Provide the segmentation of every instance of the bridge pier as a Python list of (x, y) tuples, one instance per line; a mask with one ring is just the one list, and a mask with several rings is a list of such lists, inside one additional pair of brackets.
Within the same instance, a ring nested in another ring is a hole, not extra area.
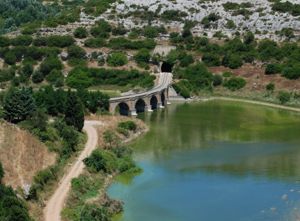
[(137, 116), (137, 113), (135, 109), (134, 110), (130, 110), (130, 114), (129, 112), (130, 116)]

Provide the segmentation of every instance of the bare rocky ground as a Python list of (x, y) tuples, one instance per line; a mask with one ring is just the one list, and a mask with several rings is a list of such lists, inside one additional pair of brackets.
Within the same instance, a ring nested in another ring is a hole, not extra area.
[[(271, 7), (271, 3), (267, 0), (196, 0), (144, 0), (140, 1), (134, 0), (125, 0), (121, 3), (115, 3), (115, 13), (125, 15), (129, 12), (133, 12), (141, 9), (144, 10), (144, 9), (155, 12), (159, 11), (160, 14), (167, 10), (177, 10), (187, 13), (187, 16), (183, 19), (199, 22), (205, 17), (212, 13), (219, 15), (220, 19), (210, 28), (204, 28), (202, 24), (197, 24), (193, 30), (194, 34), (202, 35), (205, 31), (210, 38), (216, 31), (221, 31), (230, 37), (237, 31), (242, 32), (246, 30), (249, 30), (257, 34), (257, 38), (271, 38), (278, 41), (283, 40), (275, 34), (275, 31), (279, 31), (285, 28), (293, 28), (296, 32), (300, 30), (300, 18), (291, 15), (287, 13), (274, 12)], [(241, 15), (235, 15), (235, 10), (225, 10), (223, 4), (228, 2), (235, 3), (250, 3), (252, 6), (245, 9), (250, 12), (247, 16)], [(132, 17), (124, 18), (120, 18), (120, 16), (115, 16), (114, 22), (122, 24), (128, 28), (137, 27), (141, 27), (141, 25), (146, 25), (148, 21), (138, 21)], [(181, 29), (184, 23), (180, 21), (164, 22), (160, 20), (153, 20), (152, 23), (158, 25), (165, 24), (173, 29)], [(228, 21), (233, 21), (236, 27), (229, 29), (227, 26)], [(109, 11), (102, 16), (107, 19), (111, 18), (112, 11)], [(288, 0), (295, 4), (300, 4), (300, 0)]]

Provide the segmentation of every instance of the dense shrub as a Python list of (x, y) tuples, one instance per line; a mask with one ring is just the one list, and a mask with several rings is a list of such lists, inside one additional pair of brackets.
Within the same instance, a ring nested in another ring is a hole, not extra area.
[(176, 74), (179, 78), (188, 80), (191, 84), (195, 90), (208, 89), (212, 89), (213, 76), (202, 63), (199, 63), (188, 66), (187, 68), (181, 69), (175, 72), (175, 76)]
[(75, 29), (73, 35), (74, 33), (74, 37), (82, 39), (87, 37), (88, 35), (88, 30), (87, 32), (86, 28), (82, 27), (79, 27)]
[(230, 78), (231, 79), (225, 81), (223, 85), (225, 87), (232, 91), (238, 90), (242, 88), (246, 85), (246, 83), (245, 79), (238, 77), (234, 77)]
[(284, 91), (280, 91), (279, 90), (278, 95), (277, 97), (281, 104), (285, 104), (290, 101), (291, 97), (291, 94), (288, 92)]
[(241, 67), (243, 64), (242, 58), (239, 55), (235, 54), (227, 54), (223, 57), (222, 64), (226, 67), (230, 67), (228, 68), (235, 69)]
[(283, 76), (289, 79), (298, 79), (300, 76), (300, 64), (293, 64), (295, 65), (288, 66), (283, 68), (282, 72), (282, 76)]
[(150, 51), (147, 49), (143, 49), (145, 48), (141, 49), (136, 53), (136, 55), (134, 57), (135, 61), (139, 64), (145, 64), (149, 63), (151, 55), (150, 56)]
[(192, 85), (189, 83), (190, 82), (186, 80), (182, 80), (172, 85), (176, 92), (176, 93), (185, 98), (190, 98), (191, 96), (192, 89)]
[(128, 63), (128, 61), (127, 57), (124, 53), (120, 52), (114, 52), (110, 54), (107, 59), (107, 62), (109, 66), (117, 67), (118, 66), (122, 66)]
[(137, 126), (135, 122), (133, 121), (123, 121), (125, 122), (121, 122), (118, 124), (118, 128), (121, 128), (126, 130), (135, 131), (137, 128)]
[(272, 63), (267, 65), (265, 70), (265, 74), (269, 75), (273, 74), (277, 74), (281, 72), (281, 68), (282, 69), (280, 64), (274, 64)]
[(52, 57), (48, 57), (41, 63), (40, 68), (40, 72), (43, 73), (44, 76), (48, 75), (51, 71), (55, 69), (58, 70), (62, 70), (63, 66), (62, 62), (57, 58), (59, 57), (50, 56)]
[(98, 172), (102, 171), (106, 173), (112, 173), (117, 171), (118, 170), (117, 157), (112, 152), (98, 149), (94, 151), (93, 151), (91, 155), (87, 158), (83, 160), (85, 164), (88, 168), (89, 169), (94, 172)]
[(78, 46), (72, 45), (74, 46), (70, 46), (67, 50), (68, 54), (68, 58), (70, 59), (74, 58), (77, 59), (81, 59), (85, 58), (86, 54), (85, 50)]
[(221, 64), (220, 57), (219, 55), (211, 53), (207, 53), (203, 55), (202, 60), (207, 66), (219, 66)]
[(52, 47), (57, 47), (61, 48), (68, 47), (74, 44), (75, 41), (73, 37), (71, 36), (63, 36), (54, 35), (47, 37), (46, 42), (47, 42), (47, 46)]
[(150, 49), (154, 49), (154, 48), (156, 45), (155, 41), (153, 39), (149, 39), (136, 41), (132, 41), (128, 39), (120, 37), (121, 38), (113, 38), (109, 40), (108, 46), (114, 49), (122, 50), (123, 49), (134, 49), (136, 50), (144, 48)]
[(107, 43), (106, 43), (105, 39), (101, 38), (91, 38), (87, 39), (84, 43), (85, 46), (88, 47), (93, 48), (97, 48), (106, 46)]
[(93, 85), (115, 85), (124, 86), (128, 85), (145, 87), (147, 88), (153, 86), (155, 77), (151, 75), (147, 72), (140, 72), (136, 70), (123, 70), (107, 69), (101, 68), (99, 69), (95, 68), (91, 68), (77, 67), (72, 70), (69, 74), (66, 80), (67, 85), (74, 88), (86, 88)]

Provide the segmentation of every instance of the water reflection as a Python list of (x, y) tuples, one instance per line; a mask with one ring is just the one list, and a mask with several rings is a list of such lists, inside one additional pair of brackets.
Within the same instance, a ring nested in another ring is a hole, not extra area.
[[(246, 175), (253, 174), (275, 178), (292, 177), (300, 177), (300, 118), (299, 114), (289, 112), (275, 109), (252, 105), (228, 102), (213, 101), (208, 103), (190, 104), (172, 105), (163, 111), (159, 111), (141, 116), (147, 123), (151, 125), (152, 129), (146, 136), (134, 144), (138, 151), (141, 150), (143, 156), (147, 155), (151, 152), (155, 159), (159, 159), (163, 161), (170, 156), (170, 152), (181, 151), (180, 158), (188, 157), (188, 166), (181, 163), (185, 168), (183, 169), (192, 171), (200, 169), (207, 172), (220, 172), (238, 175)], [(189, 157), (189, 153), (185, 149), (195, 149), (198, 151), (191, 151), (191, 155), (198, 157)]]
[(125, 201), (125, 212), (123, 220), (130, 221), (142, 220), (147, 221), (160, 220), (169, 221), (180, 220), (184, 221), (247, 220), (282, 221), (295, 220), (300, 210), (300, 115), (295, 113), (253, 105), (223, 101), (213, 101), (205, 103), (171, 105), (166, 109), (139, 116), (151, 125), (151, 130), (143, 137), (133, 144), (136, 149), (136, 160), (145, 172), (134, 178), (129, 187), (117, 183), (111, 187), (110, 194)]

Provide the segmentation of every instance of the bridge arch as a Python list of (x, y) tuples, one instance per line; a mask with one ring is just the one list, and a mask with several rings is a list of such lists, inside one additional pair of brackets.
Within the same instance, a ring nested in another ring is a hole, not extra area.
[(135, 104), (135, 109), (137, 114), (138, 113), (145, 112), (146, 108), (146, 102), (142, 99), (141, 98), (137, 100)]
[(152, 111), (153, 110), (158, 108), (158, 102), (159, 104), (158, 99), (156, 95), (154, 95), (150, 98), (150, 103)]
[(117, 111), (118, 111), (120, 115), (129, 116), (130, 114), (130, 108), (128, 104), (124, 102), (122, 102), (118, 104), (117, 107)]

